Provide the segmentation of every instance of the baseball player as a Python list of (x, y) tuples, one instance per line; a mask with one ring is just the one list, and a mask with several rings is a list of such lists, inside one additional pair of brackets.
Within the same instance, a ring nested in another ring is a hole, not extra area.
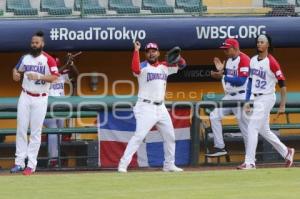
[[(57, 97), (60, 96), (65, 96), (64, 86), (65, 82), (69, 81), (69, 75), (70, 69), (65, 67), (60, 67), (59, 70), (60, 75), (57, 80), (50, 85), (49, 96)], [(58, 140), (60, 136), (56, 134), (49, 134), (48, 137), (48, 149), (49, 159), (50, 157), (48, 164), (49, 167), (57, 167), (58, 149)], [(60, 118), (52, 118), (50, 119), (45, 119), (44, 124), (45, 127), (50, 128), (63, 128), (64, 126), (65, 120)], [(62, 65), (61, 64), (59, 58), (55, 57), (56, 64), (58, 67)]]
[(281, 91), (281, 97), (280, 106), (277, 114), (279, 115), (285, 113), (286, 95), (286, 91), (285, 78), (279, 64), (274, 57), (270, 54), (268, 49), (272, 47), (270, 37), (266, 35), (260, 35), (257, 39), (257, 49), (258, 55), (251, 58), (250, 65), (250, 76), (247, 89), (246, 100), (249, 100), (251, 92), (254, 96), (253, 112), (249, 119), (248, 132), (248, 139), (245, 160), (246, 161), (237, 168), (240, 169), (255, 169), (255, 158), (258, 139), (258, 133), (269, 142), (280, 154), (286, 160), (286, 167), (290, 167), (293, 165), (293, 161), (295, 150), (284, 145), (274, 133), (270, 129), (269, 121), (270, 117), (270, 112), (274, 105), (276, 100), (275, 89), (276, 83), (278, 83)]
[[(35, 171), (37, 163), (37, 158), (41, 141), (41, 132), (44, 119), (47, 111), (48, 95), (50, 83), (56, 81), (59, 75), (55, 60), (49, 55), (43, 51), (44, 43), (43, 32), (38, 32), (32, 37), (31, 44), (31, 49), (30, 53), (23, 56), (21, 58), (13, 70), (13, 81), (21, 81), (21, 73), (23, 73), (22, 91), (18, 102), (17, 121), (16, 146), (16, 152), (15, 165), (10, 169), (11, 173), (15, 173), (23, 171), (23, 175), (30, 175)], [(27, 141), (27, 130), (30, 125), (30, 135), (29, 144)], [(25, 169), (25, 159), (28, 158), (28, 163)]]
[[(225, 54), (228, 58), (226, 64), (221, 62), (219, 58), (214, 58), (214, 63), (219, 72), (212, 71), (211, 74), (213, 78), (222, 79), (222, 82), (225, 93), (225, 95), (222, 100), (245, 100), (247, 82), (248, 78), (249, 71), (250, 59), (247, 55), (240, 51), (239, 46), (239, 42), (235, 39), (226, 39), (222, 46), (219, 48), (224, 49)], [(210, 118), (211, 126), (214, 138), (214, 151), (213, 151), (205, 156), (211, 157), (215, 157), (219, 156), (226, 155), (225, 144), (223, 138), (222, 129), (222, 125), (221, 121), (224, 116), (234, 113), (233, 114), (237, 117), (239, 126), (244, 140), (245, 146), (246, 148), (247, 136), (247, 131), (248, 121), (242, 112), (243, 108), (236, 107), (234, 108), (217, 108), (210, 114)]]
[(169, 114), (165, 106), (164, 101), (167, 77), (172, 74), (177, 73), (178, 69), (185, 67), (187, 62), (181, 57), (177, 65), (170, 65), (165, 62), (159, 62), (158, 59), (160, 54), (158, 45), (154, 43), (148, 43), (145, 48), (146, 61), (140, 62), (139, 51), (141, 44), (138, 42), (134, 42), (134, 51), (132, 63), (132, 71), (138, 80), (139, 87), (138, 96), (138, 100), (134, 108), (134, 113), (136, 120), (136, 130), (134, 135), (130, 140), (122, 157), (119, 163), (118, 170), (120, 172), (127, 172), (127, 168), (131, 161), (133, 156), (151, 128), (155, 125), (163, 137), (164, 141), (164, 158), (165, 156), (163, 171), (168, 172), (179, 172), (184, 170), (175, 166), (175, 139), (174, 128)]

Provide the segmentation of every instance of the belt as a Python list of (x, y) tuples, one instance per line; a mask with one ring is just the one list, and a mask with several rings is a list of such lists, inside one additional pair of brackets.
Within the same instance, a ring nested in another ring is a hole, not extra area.
[(22, 91), (28, 94), (29, 95), (34, 97), (47, 96), (47, 93), (32, 93), (28, 91), (27, 91), (23, 88), (22, 87)]
[(253, 95), (256, 97), (263, 95), (263, 93), (254, 93)]
[(142, 103), (143, 102), (156, 105), (159, 106), (157, 105), (162, 105), (163, 103), (163, 101), (158, 102), (149, 100), (147, 99), (142, 99)]
[(230, 96), (236, 96), (237, 94), (241, 94), (245, 93), (245, 90), (243, 90), (233, 93), (229, 93)]

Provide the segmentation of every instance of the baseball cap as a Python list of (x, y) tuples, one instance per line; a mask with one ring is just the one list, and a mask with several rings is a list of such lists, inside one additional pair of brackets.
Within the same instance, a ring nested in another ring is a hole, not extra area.
[(155, 43), (148, 43), (145, 48), (146, 52), (148, 49), (152, 49), (159, 50), (159, 48), (157, 44)]
[(232, 47), (235, 48), (239, 48), (239, 42), (235, 39), (231, 38), (227, 38), (229, 39), (226, 39), (220, 48), (223, 49), (228, 49)]

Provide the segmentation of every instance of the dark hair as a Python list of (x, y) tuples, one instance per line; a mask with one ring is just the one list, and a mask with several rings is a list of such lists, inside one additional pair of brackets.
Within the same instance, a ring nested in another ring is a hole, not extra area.
[(42, 31), (37, 31), (34, 36), (43, 37), (44, 36), (44, 32)]
[(266, 36), (269, 44), (268, 52), (273, 52), (274, 46), (273, 48), (272, 41), (272, 37), (271, 39), (270, 35), (266, 34), (261, 34), (257, 36), (255, 40), (256, 43), (254, 44), (257, 45), (258, 40), (259, 36), (264, 35)]

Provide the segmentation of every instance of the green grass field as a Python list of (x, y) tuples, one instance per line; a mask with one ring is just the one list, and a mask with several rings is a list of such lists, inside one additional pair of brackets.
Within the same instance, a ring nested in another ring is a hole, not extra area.
[(44, 173), (26, 177), (21, 175), (4, 175), (0, 176), (0, 198), (3, 199), (93, 199), (121, 199), (125, 198), (132, 199), (154, 199), (158, 198), (167, 199), (180, 198), (187, 199), (191, 198), (216, 199), (300, 199), (300, 168), (294, 168), (292, 169), (260, 169), (248, 171), (225, 170), (219, 171), (194, 171), (179, 173), (147, 172), (132, 172), (123, 174), (108, 172), (77, 173), (67, 174), (58, 173), (50, 174)]

